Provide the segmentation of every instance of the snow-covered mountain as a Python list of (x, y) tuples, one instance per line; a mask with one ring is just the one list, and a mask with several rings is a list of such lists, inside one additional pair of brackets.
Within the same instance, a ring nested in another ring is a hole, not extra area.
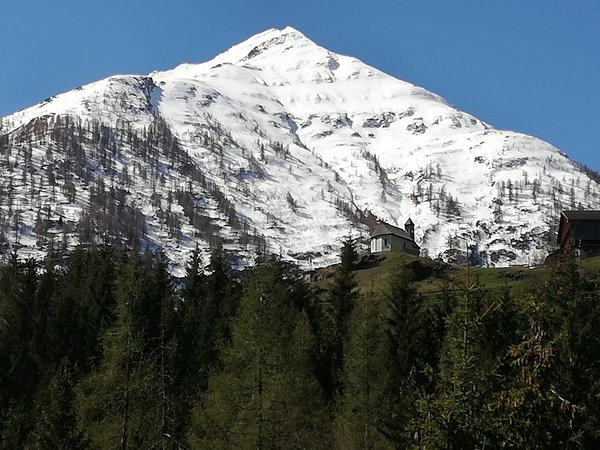
[(116, 241), (165, 250), (177, 272), (196, 243), (206, 250), (220, 242), (239, 256), (240, 262), (251, 261), (257, 251), (270, 251), (309, 267), (335, 262), (341, 239), (349, 234), (366, 238), (376, 217), (401, 226), (410, 216), (416, 226), (416, 239), (428, 256), (460, 261), (469, 246), (471, 258), (483, 265), (540, 263), (553, 245), (557, 220), (560, 209), (600, 208), (598, 174), (574, 162), (550, 144), (530, 136), (497, 129), (447, 103), (443, 98), (422, 88), (394, 78), (358, 60), (322, 48), (289, 26), (283, 30), (271, 29), (246, 40), (205, 63), (181, 65), (171, 70), (143, 75), (114, 76), (50, 98), (37, 105), (0, 119), (0, 246), (5, 253), (16, 248), (22, 256), (42, 254), (52, 247), (57, 252), (81, 243)]

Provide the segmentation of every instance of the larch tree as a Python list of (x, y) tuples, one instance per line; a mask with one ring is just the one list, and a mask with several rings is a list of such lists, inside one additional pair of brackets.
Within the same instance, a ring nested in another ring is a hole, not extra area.
[(376, 449), (394, 448), (394, 446), (381, 431), (391, 409), (391, 398), (386, 390), (389, 384), (387, 380), (390, 375), (387, 357), (384, 351), (385, 337), (382, 303), (382, 299), (370, 293), (360, 297), (354, 306), (348, 326), (349, 336), (344, 349), (343, 396), (339, 396), (334, 429), (334, 437), (335, 447), (341, 449), (351, 448)]
[(600, 445), (600, 430), (598, 398), (600, 398), (600, 369), (597, 364), (600, 359), (600, 310), (597, 284), (584, 277), (575, 259), (572, 243), (567, 245), (564, 257), (553, 268), (552, 275), (542, 288), (519, 298), (517, 305), (524, 323), (520, 341), (510, 347), (509, 358), (515, 370), (513, 381), (507, 384), (499, 397), (500, 412), (507, 426), (507, 435), (512, 445), (522, 448), (538, 448), (543, 445), (559, 448), (594, 448)]
[(318, 446), (319, 415), (321, 410), (319, 387), (312, 373), (307, 353), (311, 345), (312, 337), (306, 316), (298, 313), (289, 297), (288, 286), (281, 274), (281, 266), (277, 264), (254, 268), (246, 280), (239, 310), (232, 323), (232, 340), (222, 357), (222, 367), (211, 374), (207, 392), (194, 411), (188, 439), (193, 447), (222, 449), (231, 448), (302, 448)]
[(79, 384), (77, 402), (82, 425), (88, 432), (93, 445), (98, 448), (114, 448), (124, 449), (160, 447), (165, 448), (178, 448), (169, 432), (167, 387), (165, 383), (168, 377), (166, 365), (167, 351), (165, 339), (168, 328), (170, 289), (160, 256), (150, 271), (138, 254), (130, 256), (117, 281), (116, 300), (116, 321), (107, 331), (104, 338), (102, 360), (98, 367)]

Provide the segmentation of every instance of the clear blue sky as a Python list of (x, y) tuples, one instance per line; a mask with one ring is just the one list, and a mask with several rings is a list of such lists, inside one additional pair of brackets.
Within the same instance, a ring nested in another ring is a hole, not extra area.
[(0, 115), (4, 115), (83, 84), (117, 73), (144, 73), (172, 67), (183, 62), (201, 62), (254, 34), (269, 28), (291, 25), (319, 44), (335, 52), (352, 55), (388, 73), (436, 92), (461, 109), (467, 111), (497, 127), (528, 133), (549, 141), (577, 160), (600, 171), (600, 0), (361, 0), (299, 0), (295, 1), (247, 0), (155, 0), (106, 0), (95, 2), (79, 0), (0, 0)]

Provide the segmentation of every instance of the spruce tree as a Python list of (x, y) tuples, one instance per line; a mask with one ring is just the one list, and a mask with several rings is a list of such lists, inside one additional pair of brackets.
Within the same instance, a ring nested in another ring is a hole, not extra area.
[(36, 345), (41, 331), (37, 328), (46, 309), (36, 309), (38, 289), (38, 265), (34, 260), (20, 261), (14, 253), (7, 264), (0, 272), (0, 442), (3, 448), (19, 448), (23, 446), (23, 441), (32, 426), (31, 406), (43, 369), (43, 357)]
[(160, 445), (161, 448), (178, 448), (183, 436), (183, 432), (181, 411), (178, 403), (180, 399), (178, 387), (174, 383), (178, 378), (180, 368), (176, 364), (181, 360), (178, 356), (179, 351), (176, 331), (180, 325), (175, 306), (176, 302), (166, 256), (162, 251), (153, 255), (150, 273), (150, 280), (151, 296), (157, 297), (153, 301), (160, 303), (159, 330), (156, 346), (158, 373), (159, 378), (160, 414), (161, 440), (154, 445)]
[(57, 371), (48, 384), (39, 395), (36, 401), (35, 412), (35, 425), (27, 441), (26, 448), (34, 450), (44, 450), (50, 448), (60, 450), (78, 450), (88, 448), (88, 441), (78, 427), (78, 421), (74, 409), (74, 383), (73, 370), (65, 359), (60, 365)]
[(417, 413), (414, 423), (416, 441), (415, 445), (420, 448), (480, 448), (488, 446), (497, 447), (502, 444), (503, 438), (492, 413), (494, 397), (491, 380), (494, 376), (497, 367), (488, 367), (483, 362), (488, 360), (482, 357), (482, 319), (487, 310), (478, 280), (473, 278), (467, 269), (465, 277), (456, 283), (460, 292), (447, 319), (447, 330), (441, 349), (440, 369), (436, 375), (437, 386), (432, 395), (424, 391), (417, 402)]
[(344, 363), (344, 343), (347, 337), (348, 324), (353, 307), (358, 297), (356, 281), (354, 275), (355, 262), (357, 258), (355, 247), (355, 241), (349, 237), (343, 241), (340, 257), (341, 261), (337, 268), (332, 286), (326, 295), (326, 300), (322, 305), (320, 316), (318, 332), (319, 344), (318, 366), (317, 371), (326, 396), (331, 399), (338, 395), (342, 394), (343, 386), (341, 379)]
[(199, 304), (198, 314), (197, 363), (199, 367), (199, 376), (198, 383), (201, 391), (205, 389), (210, 369), (219, 363), (221, 349), (229, 344), (231, 337), (230, 322), (236, 311), (239, 300), (239, 286), (234, 280), (231, 270), (221, 247), (217, 247), (211, 254), (211, 260), (207, 269), (210, 273), (205, 280), (205, 293)]
[(355, 302), (358, 296), (356, 291), (357, 285), (354, 275), (355, 263), (357, 259), (357, 253), (355, 247), (356, 244), (354, 239), (348, 237), (343, 241), (340, 256), (340, 263), (334, 279), (334, 283), (331, 289), (331, 301), (336, 311), (338, 332), (344, 334), (347, 327), (347, 321), (349, 318)]
[(428, 373), (437, 372), (439, 364), (439, 351), (445, 330), (443, 319), (446, 313), (448, 300), (445, 289), (441, 296), (425, 297), (418, 294), (413, 283), (413, 273), (404, 266), (400, 266), (396, 270), (388, 288), (382, 293), (382, 319), (384, 335), (382, 350), (386, 363), (388, 375), (383, 381), (385, 389), (390, 399), (386, 415), (382, 417), (381, 432), (398, 446), (408, 446), (413, 437), (409, 425), (416, 412), (415, 404), (420, 392), (431, 392), (434, 386)]
[(79, 247), (69, 255), (67, 265), (56, 287), (54, 298), (48, 309), (47, 331), (49, 352), (52, 363), (56, 366), (63, 358), (68, 357), (71, 363), (87, 371), (96, 363), (101, 353), (100, 339), (114, 319), (114, 298), (115, 280), (118, 263), (116, 253), (108, 248), (83, 249)]
[(206, 298), (206, 278), (199, 249), (197, 246), (188, 261), (176, 309), (176, 319), (177, 325), (174, 331), (174, 337), (176, 348), (174, 363), (175, 367), (173, 383), (176, 390), (178, 413), (179, 421), (183, 429), (186, 427), (191, 404), (198, 388), (207, 384), (198, 380), (202, 369), (204, 368), (204, 378), (206, 373), (205, 365), (203, 349), (205, 335), (200, 325), (203, 321), (202, 316), (202, 308)]

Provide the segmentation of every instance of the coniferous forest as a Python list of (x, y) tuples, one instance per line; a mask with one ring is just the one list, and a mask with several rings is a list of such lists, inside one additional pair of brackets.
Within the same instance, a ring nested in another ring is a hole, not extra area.
[(308, 284), (300, 270), (276, 259), (264, 258), (243, 273), (231, 270), (225, 252), (215, 249), (209, 261), (202, 261), (197, 251), (191, 255), (182, 281), (171, 278), (165, 256), (159, 253), (129, 253), (105, 246), (72, 251), (64, 267), (55, 264), (51, 255), (44, 261), (11, 259), (0, 268), (0, 443), (2, 449), (389, 449), (600, 448), (600, 290), (596, 282), (582, 275), (576, 261), (568, 256), (554, 266), (545, 284), (515, 295), (508, 289), (488, 289), (467, 270), (434, 296), (420, 294), (410, 269), (391, 272), (386, 286), (378, 290), (358, 289), (354, 268), (356, 253), (351, 240), (346, 240), (334, 279), (325, 287)]

